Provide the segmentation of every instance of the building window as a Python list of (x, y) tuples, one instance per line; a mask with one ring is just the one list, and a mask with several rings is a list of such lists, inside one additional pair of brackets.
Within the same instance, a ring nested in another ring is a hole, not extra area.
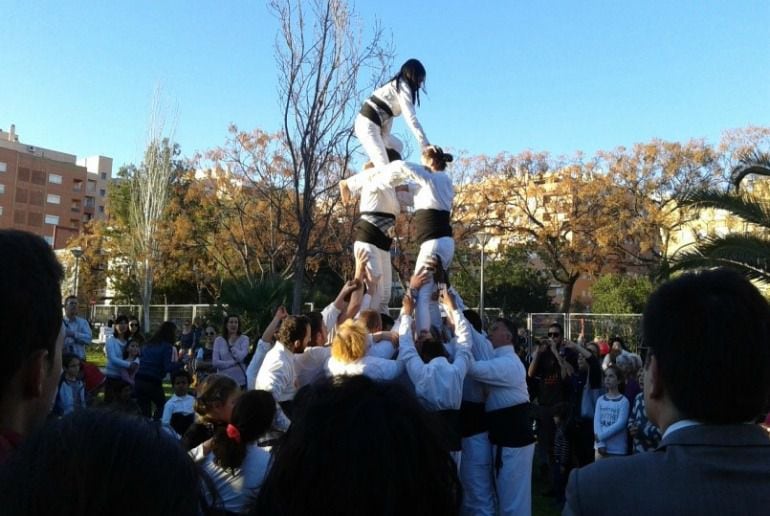
[(23, 188), (17, 188), (16, 191), (15, 202), (20, 203), (27, 203), (28, 201), (28, 190)]
[(47, 203), (52, 204), (61, 204), (61, 197), (60, 195), (52, 194), (48, 194), (47, 197)]
[(44, 202), (43, 201), (43, 192), (41, 191), (31, 190), (29, 194), (29, 204), (37, 206), (43, 206)]
[(45, 183), (45, 172), (41, 170), (32, 170), (31, 175), (31, 182), (34, 184), (40, 185), (44, 185)]
[(49, 182), (55, 184), (62, 184), (62, 176), (58, 174), (49, 173)]
[(0, 206), (0, 216), (4, 215), (3, 214), (3, 208), (4, 207)]
[(19, 210), (15, 210), (14, 213), (14, 223), (17, 224), (26, 224), (27, 215), (25, 211)]
[(45, 217), (45, 222), (46, 224), (57, 225), (59, 224), (59, 216), (46, 214)]
[(101, 178), (102, 180), (106, 180), (107, 178), (107, 174), (106, 172), (102, 172), (101, 174)]
[(5, 191), (5, 186), (4, 184), (0, 184), (0, 194), (3, 194)]
[(83, 189), (83, 181), (81, 180), (77, 179), (73, 180), (73, 191), (76, 192), (81, 192)]
[(106, 190), (101, 188), (99, 192), (101, 197), (105, 197), (106, 194)]
[(25, 167), (19, 167), (18, 170), (17, 174), (19, 181), (29, 182), (30, 178), (30, 169)]
[(96, 181), (91, 180), (87, 180), (87, 192), (90, 193), (95, 193), (96, 191)]
[(7, 170), (7, 164), (4, 162), (0, 162), (0, 172), (6, 172)]
[(42, 214), (33, 212), (29, 212), (28, 215), (27, 224), (31, 226), (39, 227), (43, 225), (42, 220)]
[(101, 214), (105, 213), (105, 207), (100, 205), (99, 207), (98, 205), (98, 212)]
[(51, 246), (53, 246), (54, 241), (52, 236), (43, 236), (44, 240)]

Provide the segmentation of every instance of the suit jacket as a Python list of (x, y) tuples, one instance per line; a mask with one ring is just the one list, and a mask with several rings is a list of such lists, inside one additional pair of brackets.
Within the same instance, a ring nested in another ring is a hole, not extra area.
[(743, 515), (770, 514), (770, 436), (761, 426), (750, 424), (733, 425), (702, 425), (683, 428), (669, 434), (655, 451), (619, 458), (609, 458), (573, 471), (569, 477), (563, 514), (597, 516), (614, 514), (656, 516), (679, 515)]

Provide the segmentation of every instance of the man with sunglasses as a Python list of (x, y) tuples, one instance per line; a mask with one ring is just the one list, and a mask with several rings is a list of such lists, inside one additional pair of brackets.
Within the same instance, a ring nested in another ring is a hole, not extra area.
[(555, 434), (554, 409), (558, 404), (567, 401), (569, 375), (578, 369), (577, 354), (571, 346), (567, 347), (563, 338), (563, 328), (559, 323), (553, 322), (548, 329), (548, 338), (540, 341), (533, 353), (532, 361), (528, 369), (529, 377), (536, 380), (538, 385), (537, 392), (538, 406), (537, 410), (539, 454), (545, 454), (544, 459), (548, 467), (548, 475), (554, 486), (544, 494), (552, 496), (558, 496), (556, 485), (556, 474), (559, 466), (555, 464), (554, 455), (554, 440)]

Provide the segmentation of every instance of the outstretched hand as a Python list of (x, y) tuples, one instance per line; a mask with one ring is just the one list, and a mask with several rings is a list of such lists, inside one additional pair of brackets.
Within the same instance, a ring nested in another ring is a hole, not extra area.
[(431, 276), (432, 272), (424, 268), (418, 274), (414, 275), (410, 278), (409, 287), (412, 289), (418, 289), (430, 281)]
[(402, 297), (402, 310), (404, 314), (411, 316), (413, 312), (414, 308), (414, 301), (411, 296), (411, 295), (407, 294)]

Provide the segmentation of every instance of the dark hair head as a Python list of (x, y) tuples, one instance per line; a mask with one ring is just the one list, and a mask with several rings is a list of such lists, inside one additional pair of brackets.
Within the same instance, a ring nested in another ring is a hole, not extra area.
[(359, 319), (365, 327), (369, 333), (374, 333), (382, 330), (382, 320), (380, 314), (376, 310), (370, 309), (366, 309), (368, 310), (361, 311), (359, 315)]
[(380, 314), (381, 323), (381, 327), (383, 331), (389, 331), (394, 327), (395, 321), (390, 315), (383, 313)]
[(192, 378), (189, 372), (183, 369), (178, 369), (170, 374), (170, 379), (172, 386), (178, 377), (183, 377), (187, 380), (188, 384), (192, 383)]
[(412, 103), (419, 106), (420, 102), (419, 95), (420, 88), (424, 86), (426, 75), (426, 70), (419, 60), (413, 58), (406, 61), (402, 66), (398, 74), (391, 79), (396, 81), (396, 90), (400, 91), (401, 82), (405, 82), (410, 87), (412, 98)]
[(176, 340), (176, 336), (177, 328), (175, 323), (168, 321), (164, 321), (146, 344), (151, 345), (155, 345), (163, 343), (174, 344)]
[(318, 336), (323, 334), (324, 329), (323, 313), (316, 311), (311, 311), (304, 315), (304, 316), (308, 321), (310, 325), (311, 337), (311, 345), (315, 345), (316, 340)]
[(230, 377), (218, 374), (211, 374), (204, 379), (197, 387), (197, 395), (194, 408), (196, 413), (206, 420), (210, 410), (215, 403), (225, 403), (229, 397), (240, 389), (239, 385)]
[(115, 320), (114, 327), (115, 325), (113, 334), (116, 338), (127, 339), (130, 334), (130, 331), (127, 326), (125, 330), (122, 334), (117, 330), (117, 325), (122, 323), (123, 324), (128, 324), (129, 320), (126, 315), (119, 315)]
[(62, 305), (60, 287), (63, 271), (51, 248), (41, 237), (20, 230), (0, 230), (0, 288), (4, 294), (0, 303), (0, 346), (3, 358), (0, 362), (0, 399), (2, 399), (7, 385), (31, 354), (39, 350), (47, 350), (49, 363), (53, 364), (56, 357), (56, 342), (62, 327)]
[[(142, 418), (128, 416), (115, 411), (89, 409), (75, 412), (65, 418), (51, 420), (44, 429), (31, 437), (13, 454), (0, 473), (3, 488), (0, 492), (0, 506), (5, 514), (45, 515), (86, 514), (107, 514), (124, 513), (129, 506), (132, 514), (162, 514), (197, 515), (201, 499), (201, 479), (195, 465), (179, 444), (157, 425)], [(127, 489), (125, 482), (115, 479), (130, 479), (132, 489)]]
[(72, 353), (64, 353), (62, 359), (62, 364), (63, 368), (67, 368), (71, 364), (73, 360), (80, 360), (79, 356)]
[(276, 336), (279, 342), (291, 350), (294, 342), (297, 341), (303, 341), (306, 335), (308, 325), (310, 324), (308, 319), (303, 316), (292, 316), (290, 315), (283, 320)]
[(229, 319), (233, 318), (237, 318), (238, 324), (237, 335), (241, 335), (242, 331), (241, 330), (241, 320), (239, 315), (235, 314), (225, 315), (223, 323), (222, 335), (226, 340), (229, 334), (228, 327), (228, 323)]
[(419, 354), (424, 363), (428, 363), (435, 358), (442, 357), (449, 359), (449, 355), (440, 339), (435, 338), (432, 334), (431, 337), (422, 340)]
[[(441, 444), (431, 417), (411, 393), (395, 383), (374, 381), (362, 375), (321, 380), (300, 390), (295, 398), (292, 424), (274, 455), (273, 462), (260, 491), (253, 514), (281, 514), (291, 516), (317, 513), (320, 506), (325, 513), (343, 516), (366, 514), (373, 516), (399, 514), (448, 515), (458, 514), (462, 494), (455, 463)], [(302, 496), (296, 496), (297, 486), (302, 486)]]
[(63, 303), (66, 305), (69, 301), (74, 299), (77, 303), (77, 297), (74, 295), (69, 295), (64, 298)]
[(549, 324), (548, 328), (558, 328), (561, 336), (564, 336), (564, 330), (562, 324), (559, 323), (554, 321), (550, 324)]
[(752, 420), (762, 411), (770, 393), (770, 309), (767, 302), (751, 283), (736, 272), (725, 269), (688, 273), (662, 285), (650, 296), (643, 315), (642, 328), (644, 344), (655, 358), (665, 391), (678, 410), (687, 418), (712, 423), (734, 423)]
[(442, 171), (446, 169), (447, 164), (453, 161), (453, 155), (446, 153), (439, 147), (435, 146), (430, 146), (423, 153), (424, 157), (431, 161), (431, 169), (437, 171)]
[(619, 336), (613, 336), (609, 341), (610, 347), (616, 342), (618, 342), (623, 350), (628, 350), (623, 338)]
[(504, 318), (495, 318), (495, 324), (501, 324), (505, 326), (508, 331), (511, 335), (511, 340), (515, 342), (518, 337), (518, 328), (516, 324), (512, 321), (508, 319)]
[(216, 463), (223, 468), (233, 470), (240, 467), (246, 454), (246, 446), (255, 441), (269, 430), (276, 412), (275, 401), (271, 393), (263, 390), (252, 390), (241, 395), (233, 408), (230, 424), (238, 430), (240, 435), (239, 442), (228, 436), (226, 427), (217, 428), (212, 443), (212, 450), (214, 454)]
[(482, 333), (483, 327), (482, 320), (480, 316), (476, 311), (470, 309), (466, 309), (462, 312), (466, 319), (477, 332)]

